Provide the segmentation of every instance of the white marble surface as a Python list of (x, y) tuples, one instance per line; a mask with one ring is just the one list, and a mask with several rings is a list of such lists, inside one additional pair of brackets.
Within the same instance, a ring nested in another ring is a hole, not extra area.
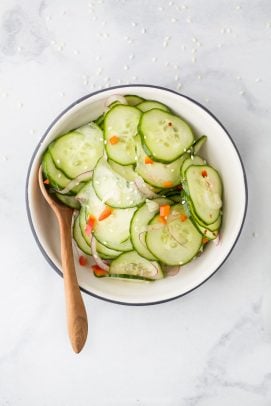
[[(0, 0), (0, 108), (1, 130), (0, 171), (1, 275), (0, 292), (0, 406), (65, 406), (106, 405), (157, 406), (269, 406), (271, 402), (271, 333), (270, 218), (270, 137), (271, 3), (267, 0), (218, 1), (214, 0), (158, 1), (76, 0)], [(74, 100), (93, 90), (121, 83), (148, 83), (166, 86), (191, 96), (211, 109), (229, 130), (240, 150), (247, 171), (249, 190), (249, 207), (246, 223), (239, 241), (231, 256), (218, 273), (202, 287), (185, 297), (163, 305), (148, 307), (128, 307), (110, 304), (84, 295), (90, 326), (87, 346), (79, 356), (71, 352), (65, 329), (63, 287), (62, 280), (49, 267), (36, 246), (27, 221), (24, 200), (25, 177), (29, 161), (34, 148), (45, 129), (55, 116)]]

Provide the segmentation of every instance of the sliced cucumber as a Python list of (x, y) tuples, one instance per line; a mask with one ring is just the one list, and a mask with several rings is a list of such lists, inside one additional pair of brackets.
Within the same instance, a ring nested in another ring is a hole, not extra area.
[(211, 231), (206, 228), (202, 227), (199, 225), (197, 225), (197, 227), (204, 237), (208, 238), (209, 240), (213, 240), (217, 238), (218, 236), (218, 232), (219, 234), (218, 230), (214, 231)]
[(93, 185), (95, 192), (99, 198), (101, 200), (110, 206), (117, 208), (125, 208), (134, 207), (140, 204), (144, 201), (144, 197), (139, 191), (135, 183), (127, 181), (124, 177), (121, 176), (112, 169), (106, 160), (103, 157), (98, 163), (95, 169), (93, 176)]
[(220, 214), (217, 220), (213, 223), (208, 225), (206, 224), (197, 216), (193, 206), (189, 200), (188, 198), (188, 201), (190, 214), (195, 224), (203, 229), (203, 230), (207, 229), (210, 231), (218, 231), (221, 226), (222, 220), (222, 215)]
[(84, 186), (78, 194), (77, 193), (76, 199), (81, 202), (81, 205), (85, 208), (88, 215), (92, 215), (96, 218), (98, 218), (105, 208), (105, 204), (100, 200), (96, 194), (91, 181)]
[(144, 101), (144, 99), (136, 95), (126, 95), (125, 98), (127, 102), (130, 106), (136, 106)]
[(73, 196), (68, 195), (64, 195), (56, 192), (55, 195), (61, 202), (67, 206), (72, 208), (77, 209), (79, 210), (81, 206), (80, 205), (79, 201)]
[(93, 170), (98, 160), (103, 155), (104, 147), (102, 130), (94, 123), (90, 123), (58, 138), (54, 143), (50, 144), (49, 149), (56, 167), (60, 169), (69, 177), (73, 179), (82, 173)]
[(181, 183), (181, 177), (180, 173), (181, 167), (185, 158), (185, 154), (181, 157), (171, 163), (167, 164), (162, 163), (154, 161), (150, 165), (146, 160), (148, 157), (140, 144), (138, 144), (137, 147), (138, 160), (137, 162), (136, 171), (146, 182), (155, 187), (164, 188), (169, 181), (173, 187)]
[(181, 221), (181, 215), (185, 215), (183, 205), (179, 204), (172, 207), (170, 216), (168, 217), (167, 224), (163, 225), (162, 226), (159, 220), (159, 215), (155, 216), (150, 223), (150, 225), (160, 224), (160, 228), (148, 229), (146, 236), (146, 243), (148, 248), (152, 253), (156, 257), (164, 263), (168, 265), (182, 265), (192, 260), (200, 250), (202, 242), (202, 235), (188, 217), (185, 221)]
[(135, 212), (131, 221), (130, 231), (131, 239), (134, 249), (142, 256), (147, 259), (152, 260), (158, 259), (151, 253), (147, 247), (145, 239), (146, 236), (147, 226), (150, 221), (154, 216), (154, 215), (158, 213), (160, 205), (172, 204), (171, 200), (163, 198), (158, 198), (151, 201), (158, 204), (157, 210), (151, 211), (146, 203), (142, 206)]
[(192, 165), (186, 170), (185, 174), (187, 191), (197, 217), (202, 220), (202, 222), (208, 225), (214, 223), (218, 219), (222, 205), (222, 184), (217, 171), (211, 167), (206, 165), (200, 166), (196, 166)]
[(109, 165), (110, 165), (113, 170), (114, 171), (124, 178), (129, 181), (133, 181), (136, 179), (137, 175), (135, 171), (134, 170), (134, 166), (132, 165), (126, 165), (124, 166), (119, 164), (114, 161), (110, 160), (108, 160)]
[(198, 154), (203, 145), (205, 144), (207, 140), (207, 136), (205, 135), (202, 136), (198, 139), (197, 139), (193, 145), (193, 151), (195, 155)]
[(96, 124), (101, 128), (103, 127), (104, 119), (104, 114), (103, 114), (99, 116), (95, 121)]
[[(71, 179), (67, 177), (64, 173), (55, 166), (54, 162), (50, 153), (48, 149), (44, 155), (42, 161), (42, 167), (43, 173), (45, 178), (49, 180), (49, 185), (58, 190), (64, 189), (71, 181)], [(81, 183), (75, 187), (70, 191), (71, 195), (76, 193), (82, 188), (82, 184)]]
[(85, 207), (81, 207), (79, 214), (79, 223), (81, 231), (81, 233), (87, 244), (89, 247), (91, 244), (91, 234), (87, 234), (86, 231), (86, 211)]
[[(87, 221), (88, 217), (87, 213), (86, 208), (82, 207), (79, 214), (78, 219), (81, 234), (86, 243), (89, 248), (91, 243), (91, 238), (96, 238), (92, 235), (88, 235), (86, 232)], [(116, 257), (120, 255), (122, 253), (121, 252), (114, 250), (111, 249), (102, 244), (98, 241), (96, 239), (96, 249), (102, 258), (107, 258), (111, 259)]]
[[(136, 156), (135, 146), (136, 142), (135, 137), (137, 133), (138, 124), (141, 116), (141, 112), (137, 108), (126, 105), (116, 105), (105, 115), (104, 124), (104, 135), (106, 143), (106, 151), (109, 158), (119, 164), (126, 165), (135, 164)], [(117, 137), (115, 143), (112, 143), (113, 137)]]
[(151, 100), (147, 100), (137, 105), (137, 108), (143, 112), (145, 112), (154, 109), (159, 109), (168, 112), (170, 112), (170, 109), (165, 105), (159, 102)]
[(135, 251), (130, 251), (119, 256), (117, 259), (113, 260), (110, 266), (109, 273), (110, 275), (114, 275), (119, 277), (122, 275), (126, 278), (129, 276), (133, 276), (143, 278), (149, 280), (158, 280), (163, 278), (163, 273), (161, 268), (158, 262), (153, 261), (149, 261), (142, 257)]
[[(122, 252), (115, 250), (109, 248), (102, 244), (98, 241), (96, 239), (96, 249), (101, 258), (106, 259), (113, 259), (119, 256)], [(95, 238), (94, 236), (93, 238)]]
[(101, 243), (107, 247), (114, 250), (119, 251), (128, 251), (132, 249), (132, 245), (130, 239), (130, 231), (129, 231), (131, 219), (136, 208), (129, 208), (127, 209), (114, 209), (111, 215), (105, 219), (101, 221), (97, 221), (94, 227), (93, 233), (96, 239)]
[(90, 247), (87, 243), (85, 239), (82, 234), (80, 225), (79, 216), (79, 214), (75, 219), (73, 225), (73, 237), (78, 246), (85, 254), (90, 255), (91, 255), (91, 251)]
[(192, 131), (186, 122), (174, 115), (159, 109), (153, 109), (143, 114), (139, 126), (142, 142), (146, 146), (148, 151), (150, 151), (152, 159), (167, 163), (174, 161), (184, 153), (192, 145), (194, 138)]
[(184, 178), (185, 174), (185, 172), (188, 168), (189, 166), (194, 165), (205, 165), (206, 163), (207, 162), (200, 157), (195, 155), (194, 157), (192, 154), (192, 156), (186, 159), (185, 160), (182, 165), (181, 170), (181, 177)]

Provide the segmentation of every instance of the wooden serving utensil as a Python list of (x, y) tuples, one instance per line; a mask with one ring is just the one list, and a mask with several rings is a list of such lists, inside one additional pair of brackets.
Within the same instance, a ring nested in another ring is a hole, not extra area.
[(74, 262), (72, 246), (71, 223), (72, 223), (73, 209), (70, 208), (56, 201), (47, 191), (43, 182), (42, 169), (40, 166), (38, 176), (39, 186), (43, 196), (55, 214), (57, 218), (60, 230), (61, 253), (62, 269), (64, 279), (64, 283), (66, 307), (68, 333), (72, 347), (75, 353), (79, 353), (85, 344), (88, 332), (88, 324), (86, 311), (77, 280)]

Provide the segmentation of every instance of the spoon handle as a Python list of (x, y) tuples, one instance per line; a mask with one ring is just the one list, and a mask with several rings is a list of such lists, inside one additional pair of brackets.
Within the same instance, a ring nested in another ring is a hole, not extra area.
[(72, 210), (68, 216), (58, 216), (60, 230), (61, 252), (62, 268), (64, 280), (64, 285), (66, 305), (67, 321), (68, 333), (72, 347), (75, 353), (79, 353), (85, 344), (88, 332), (88, 327), (87, 316), (85, 307), (78, 284), (74, 263), (72, 244), (71, 228), (72, 214)]

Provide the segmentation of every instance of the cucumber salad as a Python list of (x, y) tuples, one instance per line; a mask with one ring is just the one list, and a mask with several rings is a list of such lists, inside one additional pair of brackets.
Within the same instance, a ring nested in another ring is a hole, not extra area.
[(201, 254), (210, 240), (218, 241), (222, 218), (222, 181), (217, 171), (200, 154), (201, 147), (207, 142), (207, 135), (196, 138), (189, 124), (165, 105), (157, 101), (144, 99), (136, 95), (119, 96), (112, 96), (106, 101), (104, 113), (94, 121), (58, 137), (49, 145), (42, 158), (42, 166), (44, 182), (49, 192), (64, 204), (74, 209), (73, 238), (76, 243), (80, 265), (89, 267), (96, 277), (105, 277), (144, 281), (155, 281), (177, 273), (181, 267)]

